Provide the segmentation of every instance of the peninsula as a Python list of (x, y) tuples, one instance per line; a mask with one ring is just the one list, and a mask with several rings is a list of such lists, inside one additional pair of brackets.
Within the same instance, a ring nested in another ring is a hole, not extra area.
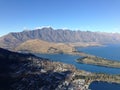
[(80, 63), (89, 64), (95, 65), (108, 67), (115, 68), (120, 68), (120, 61), (116, 61), (110, 60), (103, 58), (95, 56), (92, 56), (88, 55), (90, 56), (85, 56), (76, 60), (76, 62)]
[[(93, 55), (84, 53), (84, 52), (77, 51), (75, 48), (76, 45), (80, 46), (81, 44), (81, 48), (83, 46), (82, 43), (74, 44), (76, 43), (72, 44), (74, 43), (70, 44), (60, 43), (54, 43), (48, 42), (41, 40), (35, 39), (33, 40), (29, 40), (21, 44), (17, 47), (16, 46), (15, 51), (21, 52), (36, 53), (46, 53), (50, 54), (61, 53), (65, 53), (74, 55), (75, 54), (82, 56), (84, 58), (79, 58), (77, 61), (77, 62), (82, 63), (96, 65), (110, 67), (116, 68), (120, 68), (120, 62), (111, 60), (109, 60), (99, 57), (97, 57)], [(99, 44), (93, 43), (89, 43), (88, 46), (90, 45), (94, 46), (95, 45), (101, 45)]]

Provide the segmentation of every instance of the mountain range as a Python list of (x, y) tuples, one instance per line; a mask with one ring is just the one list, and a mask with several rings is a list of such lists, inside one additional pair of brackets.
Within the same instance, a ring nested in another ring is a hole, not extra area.
[(81, 30), (76, 31), (60, 29), (54, 29), (50, 27), (44, 27), (44, 28), (32, 30), (27, 30), (20, 32), (13, 32), (1, 37), (0, 38), (0, 47), (7, 49), (14, 49), (23, 43), (29, 40), (33, 40), (36, 39), (45, 41), (55, 43), (82, 43), (80, 42), (85, 43), (89, 43), (91, 42), (104, 44), (113, 43), (120, 43), (120, 34), (118, 33), (107, 33), (99, 32), (83, 31), (79, 31)]

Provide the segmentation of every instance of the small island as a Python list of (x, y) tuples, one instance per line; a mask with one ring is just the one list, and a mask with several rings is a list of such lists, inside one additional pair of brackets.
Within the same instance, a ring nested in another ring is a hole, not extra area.
[(120, 61), (116, 61), (110, 60), (104, 58), (93, 56), (85, 56), (83, 57), (78, 59), (75, 61), (79, 63), (90, 64), (95, 65), (108, 67), (115, 68), (120, 68)]

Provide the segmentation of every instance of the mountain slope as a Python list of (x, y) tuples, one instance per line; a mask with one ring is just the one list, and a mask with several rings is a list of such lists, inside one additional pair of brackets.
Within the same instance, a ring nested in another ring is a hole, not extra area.
[(18, 51), (24, 51), (25, 53), (25, 51), (37, 53), (70, 53), (75, 50), (72, 46), (66, 44), (60, 43), (53, 43), (40, 40), (36, 39), (32, 40), (29, 40), (19, 45), (16, 49)]
[(31, 57), (36, 57), (34, 55), (28, 54), (21, 54), (14, 52), (13, 52), (0, 48), (0, 90), (16, 90), (11, 88), (10, 88), (12, 83), (16, 82), (17, 79), (15, 78), (16, 77), (11, 75), (15, 75), (19, 73), (15, 73), (19, 71), (20, 67), (24, 66), (25, 63), (30, 62), (29, 59)]
[(50, 42), (68, 43), (83, 42), (91, 42), (106, 43), (120, 43), (120, 34), (112, 33), (102, 33), (98, 32), (82, 31), (75, 31), (67, 30), (59, 29), (55, 30), (52, 28), (46, 28), (45, 26), (45, 28), (33, 30), (31, 31), (26, 31), (15, 33), (9, 33), (9, 34), (4, 36), (0, 38), (0, 47), (6, 48), (8, 49), (12, 49), (16, 47), (22, 43), (28, 40), (34, 39), (38, 39)]
[(0, 48), (0, 61), (1, 59), (0, 68), (0, 90), (67, 90), (68, 88), (71, 89), (78, 90), (78, 86), (82, 85), (81, 86), (81, 88), (87, 88), (84, 86), (88, 85), (85, 83), (87, 83), (85, 79), (83, 79), (81, 80), (82, 84), (78, 84), (80, 83), (76, 81), (78, 79), (74, 77), (76, 76), (74, 75), (81, 75), (79, 74), (86, 76), (86, 75), (90, 75), (92, 74), (84, 71), (78, 70), (74, 67), (74, 66), (58, 62), (53, 62), (47, 59), (37, 57), (33, 55), (29, 54), (22, 54), (9, 51), (8, 51), (4, 49)]

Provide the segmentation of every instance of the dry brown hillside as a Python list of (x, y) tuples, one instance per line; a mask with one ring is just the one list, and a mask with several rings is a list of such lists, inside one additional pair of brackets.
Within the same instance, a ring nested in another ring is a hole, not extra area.
[(18, 51), (24, 51), (38, 53), (70, 53), (76, 49), (71, 46), (67, 44), (59, 43), (54, 43), (48, 42), (41, 40), (35, 39), (33, 40), (29, 40), (19, 45), (16, 49)]

